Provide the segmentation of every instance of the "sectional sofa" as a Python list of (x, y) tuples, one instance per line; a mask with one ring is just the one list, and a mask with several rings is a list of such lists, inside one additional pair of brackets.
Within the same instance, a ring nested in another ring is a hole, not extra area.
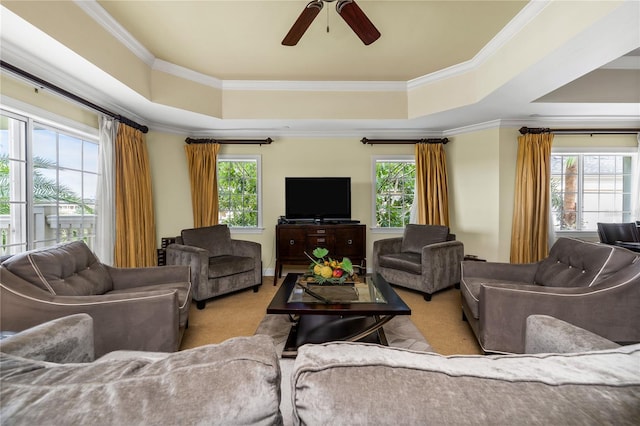
[(284, 373), (272, 339), (264, 335), (234, 338), (217, 345), (210, 345), (175, 353), (116, 351), (95, 360), (92, 345), (92, 319), (84, 313), (48, 322), (0, 341), (1, 407), (2, 425), (27, 424), (157, 425), (172, 424), (277, 425), (290, 423), (307, 425), (374, 424), (378, 425), (417, 424), (525, 424), (640, 425), (640, 345), (622, 347), (590, 332), (547, 316), (532, 316), (527, 321), (526, 347), (535, 355), (443, 356), (429, 352), (344, 342), (302, 346), (289, 374)]

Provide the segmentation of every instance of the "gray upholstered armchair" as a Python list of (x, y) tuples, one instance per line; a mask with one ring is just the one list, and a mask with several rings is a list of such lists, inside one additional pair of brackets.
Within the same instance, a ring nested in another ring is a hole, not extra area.
[(525, 329), (527, 316), (538, 314), (552, 316), (598, 334), (614, 342), (623, 343), (640, 342), (640, 255), (623, 248), (562, 237), (554, 243), (547, 258), (535, 263), (521, 264), (463, 261), (461, 287), (463, 319), (468, 321), (484, 352), (524, 353), (525, 348)]
[(207, 299), (217, 296), (252, 287), (256, 293), (262, 283), (261, 245), (256, 242), (232, 239), (227, 225), (217, 225), (208, 227), (196, 228), (182, 230), (180, 236), (176, 238), (176, 243), (168, 246), (166, 250), (166, 260), (168, 265), (190, 265), (193, 290), (192, 295), (198, 309), (204, 309)]
[(75, 241), (47, 248), (29, 251), (12, 256), (0, 265), (0, 319), (3, 331), (20, 331), (57, 318), (79, 313), (87, 313), (92, 317), (95, 325), (95, 350), (97, 356), (116, 350), (140, 350), (162, 352), (178, 351), (187, 323), (191, 298), (191, 285), (189, 281), (189, 268), (182, 266), (149, 267), (139, 268), (116, 268), (101, 263), (83, 241)]
[(460, 266), (464, 256), (464, 247), (462, 242), (456, 241), (454, 235), (450, 234), (448, 226), (408, 224), (405, 228), (403, 237), (382, 239), (374, 242), (373, 247), (373, 271), (379, 273), (390, 283), (422, 292), (426, 301), (430, 301), (433, 293), (460, 283)]

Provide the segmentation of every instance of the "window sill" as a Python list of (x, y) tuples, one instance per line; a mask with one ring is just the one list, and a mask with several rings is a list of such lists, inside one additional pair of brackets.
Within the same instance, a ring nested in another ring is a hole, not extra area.
[(395, 228), (371, 227), (370, 230), (372, 234), (403, 234), (404, 232), (404, 228)]
[(229, 227), (231, 234), (261, 234), (263, 233), (265, 228), (263, 227)]
[(589, 241), (599, 241), (599, 237), (597, 231), (591, 231), (593, 230), (585, 231), (578, 231), (573, 230), (569, 231), (555, 231), (555, 237), (566, 237), (586, 240)]

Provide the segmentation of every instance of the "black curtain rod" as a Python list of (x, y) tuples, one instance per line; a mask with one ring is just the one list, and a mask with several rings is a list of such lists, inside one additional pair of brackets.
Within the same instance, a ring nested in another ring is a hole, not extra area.
[(274, 141), (270, 138), (262, 139), (213, 139), (209, 138), (201, 139), (186, 138), (185, 141), (188, 144), (204, 144), (208, 143), (231, 144), (256, 144), (261, 145), (266, 144), (270, 144)]
[(55, 85), (34, 75), (12, 65), (4, 61), (0, 61), (0, 67), (29, 80), (41, 86), (56, 92), (61, 95), (113, 118), (118, 121), (136, 129), (144, 133), (148, 133), (148, 127), (131, 120), (118, 114), (116, 114), (85, 99)]
[(364, 138), (360, 141), (364, 144), (368, 144), (372, 145), (377, 144), (415, 144), (419, 143), (436, 144), (440, 143), (445, 144), (449, 142), (448, 138), (440, 138), (418, 139), (372, 139)]
[(635, 134), (640, 133), (640, 128), (614, 128), (592, 129), (561, 129), (539, 128), (533, 128), (523, 127), (518, 130), (522, 135), (527, 134), (553, 133), (568, 134), (575, 134), (588, 135), (601, 134), (605, 135), (620, 134)]

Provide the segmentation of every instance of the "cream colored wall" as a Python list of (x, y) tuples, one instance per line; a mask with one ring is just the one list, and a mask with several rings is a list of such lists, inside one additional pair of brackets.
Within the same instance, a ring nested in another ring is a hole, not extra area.
[[(223, 145), (220, 154), (261, 154), (263, 185), (263, 230), (259, 233), (233, 232), (235, 238), (247, 239), (261, 243), (263, 254), (263, 266), (267, 273), (272, 273), (275, 266), (275, 226), (279, 216), (284, 214), (284, 177), (289, 176), (350, 176), (352, 180), (352, 217), (367, 225), (367, 259), (370, 268), (373, 241), (402, 234), (372, 229), (372, 158), (381, 155), (414, 155), (414, 145), (363, 145), (358, 138), (278, 138), (270, 145)], [(496, 261), (508, 261), (510, 239), (515, 163), (517, 148), (517, 129), (496, 129), (498, 128), (450, 137), (451, 142), (445, 146), (448, 164), (451, 229), (465, 245), (465, 252)], [(188, 177), (184, 152), (184, 136), (150, 132), (147, 136), (152, 170), (158, 243), (161, 237), (178, 235), (181, 229), (193, 226)], [(317, 196), (331, 198), (319, 189)]]
[(0, 74), (0, 92), (3, 96), (35, 107), (42, 110), (51, 112), (57, 115), (81, 124), (97, 129), (98, 125), (98, 115), (93, 111), (69, 102), (60, 96), (45, 89), (40, 89), (36, 90), (35, 86), (29, 85), (23, 82), (7, 76), (6, 74)]
[[(219, 154), (257, 154), (261, 156), (262, 171), (263, 229), (261, 233), (232, 232), (234, 237), (258, 242), (262, 244), (263, 268), (271, 274), (275, 267), (275, 228), (279, 216), (284, 215), (284, 177), (289, 176), (350, 176), (352, 183), (352, 217), (367, 225), (367, 257), (371, 255), (373, 240), (391, 235), (387, 234), (371, 234), (371, 219), (372, 187), (372, 155), (413, 154), (413, 145), (404, 145), (392, 147), (387, 145), (371, 146), (362, 144), (358, 138), (289, 138), (277, 138), (271, 145), (223, 145)], [(158, 243), (162, 237), (178, 235), (181, 229), (193, 227), (189, 184), (184, 147), (184, 136), (150, 132), (147, 137), (152, 174)], [(318, 197), (324, 197), (330, 202), (331, 194), (322, 193), (322, 188), (317, 188)]]
[(450, 228), (465, 245), (465, 254), (472, 254), (491, 261), (508, 261), (513, 199), (513, 186), (517, 146), (515, 129), (501, 129), (495, 128), (471, 133), (467, 133), (451, 137), (451, 142), (447, 145), (450, 209)]

